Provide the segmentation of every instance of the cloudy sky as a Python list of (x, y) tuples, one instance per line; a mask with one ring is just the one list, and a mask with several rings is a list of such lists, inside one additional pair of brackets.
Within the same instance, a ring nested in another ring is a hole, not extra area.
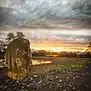
[(0, 39), (3, 40), (9, 32), (13, 32), (14, 33), (18, 31), (20, 31), (24, 33), (26, 37), (30, 40), (32, 48), (39, 49), (44, 49), (48, 50), (61, 51), (65, 50), (70, 51), (82, 51), (87, 48), (88, 43), (91, 39), (91, 0), (50, 0), (0, 0)]

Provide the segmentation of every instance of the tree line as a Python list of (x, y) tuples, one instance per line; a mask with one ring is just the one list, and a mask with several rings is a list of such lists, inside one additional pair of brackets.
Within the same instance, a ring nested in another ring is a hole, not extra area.
[(41, 58), (41, 56), (48, 57), (66, 57), (73, 58), (71, 57), (84, 58), (91, 58), (91, 52), (65, 52), (67, 51), (59, 52), (55, 52), (43, 50), (37, 50), (36, 52), (36, 50), (32, 52), (32, 56), (35, 56), (33, 57), (38, 56), (36, 57), (40, 56)]

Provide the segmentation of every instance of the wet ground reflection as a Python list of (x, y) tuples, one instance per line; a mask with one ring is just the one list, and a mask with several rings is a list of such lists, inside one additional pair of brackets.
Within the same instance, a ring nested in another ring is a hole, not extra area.
[(48, 64), (53, 63), (51, 61), (47, 61), (41, 60), (32, 60), (32, 64), (35, 65), (44, 64)]

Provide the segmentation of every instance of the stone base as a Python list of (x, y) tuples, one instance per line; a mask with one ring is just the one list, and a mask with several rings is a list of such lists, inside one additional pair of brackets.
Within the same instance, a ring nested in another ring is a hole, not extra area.
[(12, 79), (18, 80), (22, 80), (26, 77), (28, 76), (28, 71), (24, 70), (22, 71), (24, 72), (13, 72), (9, 71), (8, 73), (8, 77)]

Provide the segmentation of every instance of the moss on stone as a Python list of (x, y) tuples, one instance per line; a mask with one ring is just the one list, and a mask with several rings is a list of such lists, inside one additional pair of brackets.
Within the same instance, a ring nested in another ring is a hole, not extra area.
[[(9, 71), (8, 76), (11, 78), (15, 79), (19, 79), (21, 76), (22, 79), (27, 76), (28, 73), (31, 67), (32, 63), (31, 58), (31, 54), (33, 53), (31, 53), (29, 40), (28, 40), (24, 38), (20, 38), (16, 39), (9, 43), (9, 44), (6, 51), (6, 56), (5, 54), (6, 61), (8, 64), (8, 69)], [(15, 78), (14, 74), (17, 74)]]

